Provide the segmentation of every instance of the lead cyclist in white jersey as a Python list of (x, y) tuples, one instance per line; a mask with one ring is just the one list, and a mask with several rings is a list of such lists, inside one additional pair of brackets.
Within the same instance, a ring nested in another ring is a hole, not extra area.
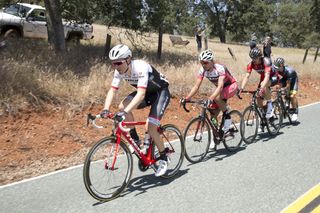
[[(158, 130), (162, 116), (170, 101), (170, 93), (168, 89), (169, 84), (165, 76), (157, 71), (154, 67), (142, 60), (132, 60), (132, 53), (128, 46), (120, 44), (112, 48), (109, 53), (109, 57), (112, 63), (112, 66), (115, 70), (113, 79), (105, 101), (104, 109), (101, 114), (102, 117), (106, 117), (110, 112), (110, 107), (113, 99), (120, 85), (121, 79), (123, 79), (137, 89), (137, 90), (128, 95), (124, 100), (122, 100), (119, 106), (119, 111), (116, 115), (116, 119), (121, 120), (125, 119), (127, 121), (134, 121), (132, 110), (137, 109), (141, 109), (147, 106), (151, 106), (150, 112), (147, 120), (148, 128), (148, 132), (153, 139), (160, 153), (159, 167), (155, 174), (157, 176), (162, 176), (167, 171), (168, 159), (165, 152), (164, 144), (161, 142)], [(134, 141), (140, 146), (140, 141), (135, 128), (134, 127), (130, 129), (130, 134)]]

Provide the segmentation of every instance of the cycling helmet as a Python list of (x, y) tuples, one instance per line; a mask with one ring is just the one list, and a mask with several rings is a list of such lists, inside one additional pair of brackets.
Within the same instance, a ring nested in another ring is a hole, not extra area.
[(274, 60), (274, 66), (278, 68), (280, 65), (284, 65), (285, 61), (283, 58), (280, 57)]
[(214, 60), (214, 56), (212, 51), (209, 49), (207, 50), (205, 50), (200, 53), (199, 58), (200, 61), (210, 61)]
[(127, 46), (123, 44), (120, 44), (115, 46), (110, 50), (109, 55), (110, 60), (125, 59), (132, 56), (132, 53), (128, 46)]
[(261, 57), (262, 57), (262, 53), (260, 49), (258, 48), (254, 48), (250, 50), (249, 55), (251, 59), (255, 59)]

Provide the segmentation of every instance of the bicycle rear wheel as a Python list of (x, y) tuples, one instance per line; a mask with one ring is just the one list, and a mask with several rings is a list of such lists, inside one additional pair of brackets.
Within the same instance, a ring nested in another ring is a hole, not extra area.
[[(164, 144), (165, 148), (166, 149), (169, 162), (168, 163), (168, 168), (166, 173), (162, 176), (160, 177), (166, 178), (170, 178), (177, 174), (183, 162), (183, 160), (185, 152), (185, 148), (183, 138), (181, 133), (179, 129), (175, 126), (171, 124), (167, 124), (161, 127), (161, 135), (160, 133), (161, 140)], [(157, 148), (154, 144), (154, 158), (158, 158), (160, 156)], [(156, 161), (155, 165), (156, 169), (158, 168), (158, 164)]]
[(191, 120), (188, 124), (184, 132), (184, 137), (185, 145), (186, 149), (185, 156), (188, 161), (192, 163), (197, 163), (202, 161), (208, 152), (210, 144), (211, 138), (210, 130), (210, 126), (206, 119), (203, 122), (201, 117), (196, 117)]
[[(118, 146), (116, 143), (116, 137), (107, 137), (100, 140), (91, 148), (86, 157), (83, 169), (83, 177), (85, 186), (90, 195), (94, 198), (101, 201), (107, 201), (111, 200), (115, 198), (125, 189), (129, 182), (132, 174), (132, 155), (127, 147), (122, 140)], [(114, 168), (112, 170), (112, 165), (115, 161)], [(116, 159), (115, 159), (115, 155), (117, 152)]]
[(239, 111), (235, 110), (231, 111), (230, 114), (232, 122), (229, 131), (225, 133), (223, 143), (225, 147), (228, 151), (233, 151), (237, 150), (240, 146), (242, 142), (242, 137), (240, 131), (240, 124), (242, 116), (242, 115)]
[(273, 108), (273, 112), (274, 116), (269, 119), (267, 119), (267, 129), (270, 135), (276, 135), (279, 131), (282, 125), (283, 119), (283, 112), (278, 101), (274, 101), (272, 102)]
[(251, 144), (255, 139), (257, 135), (258, 131), (259, 123), (259, 118), (258, 113), (252, 108), (254, 107), (249, 106), (244, 110), (240, 125), (240, 130), (243, 141), (247, 144)]

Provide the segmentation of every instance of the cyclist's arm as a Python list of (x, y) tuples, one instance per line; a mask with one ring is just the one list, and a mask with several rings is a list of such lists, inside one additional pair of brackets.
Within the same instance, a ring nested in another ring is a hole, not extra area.
[(104, 107), (104, 109), (110, 110), (110, 107), (113, 99), (117, 91), (117, 89), (113, 87), (111, 87), (108, 92), (106, 96)]
[(218, 83), (217, 87), (213, 93), (209, 98), (211, 100), (213, 100), (222, 92), (224, 83), (225, 76), (219, 76)]
[(266, 88), (268, 83), (270, 79), (270, 72), (266, 72), (264, 73), (265, 75), (263, 81), (261, 83), (261, 87), (259, 88), (264, 89)]
[(198, 91), (203, 79), (204, 78), (198, 78), (195, 84), (189, 93), (186, 97), (187, 100), (190, 100), (193, 95), (196, 94), (197, 90)]
[(246, 75), (243, 80), (241, 85), (241, 89), (244, 89), (250, 77), (251, 73), (247, 72)]
[(138, 86), (137, 91), (137, 93), (132, 100), (127, 106), (124, 110), (124, 111), (128, 113), (132, 111), (132, 110), (137, 108), (140, 103), (144, 100), (146, 92), (146, 88), (139, 88)]

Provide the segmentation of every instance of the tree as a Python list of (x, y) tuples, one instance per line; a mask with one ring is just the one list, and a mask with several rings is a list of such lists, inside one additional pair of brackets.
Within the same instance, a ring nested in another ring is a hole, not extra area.
[(48, 38), (48, 42), (53, 45), (55, 51), (59, 52), (67, 50), (66, 49), (65, 40), (61, 14), (60, 6), (60, 2), (55, 0), (44, 0), (47, 13), (47, 22)]

